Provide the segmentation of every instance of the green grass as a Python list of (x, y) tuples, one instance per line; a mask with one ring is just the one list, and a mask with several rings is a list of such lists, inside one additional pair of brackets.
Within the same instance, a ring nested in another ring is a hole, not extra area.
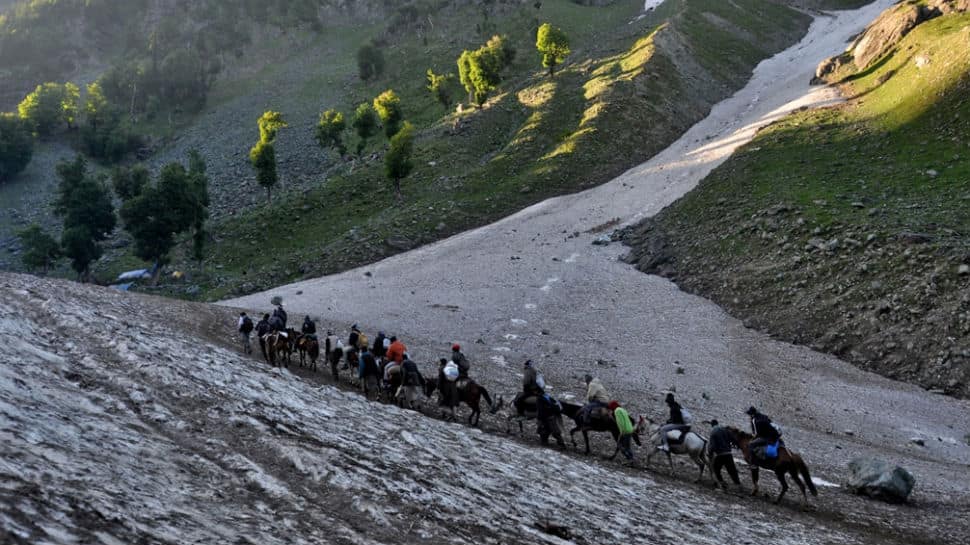
[[(426, 43), (417, 37), (397, 39), (389, 49), (387, 74), (378, 82), (357, 83), (345, 50), (310, 76), (294, 100), (310, 100), (336, 84), (348, 89), (336, 104), (323, 104), (347, 111), (390, 87), (401, 96), (407, 118), (421, 130), (417, 143), (414, 172), (404, 183), (405, 203), (396, 203), (380, 159), (357, 165), (351, 174), (346, 166), (337, 166), (318, 188), (282, 199), (213, 225), (216, 242), (207, 261), (207, 273), (194, 275), (202, 298), (217, 299), (368, 263), (401, 250), (388, 244), (388, 239), (404, 237), (416, 246), (490, 222), (546, 198), (587, 188), (608, 180), (659, 151), (705, 113), (712, 104), (742, 84), (757, 62), (798, 39), (810, 20), (805, 14), (758, 0), (737, 0), (730, 6), (718, 0), (671, 1), (647, 17), (631, 24), (643, 3), (623, 0), (608, 7), (587, 7), (565, 0), (544, 2), (538, 17), (529, 4), (490, 18), (491, 28), (479, 36), (466, 30), (480, 15), (468, 6), (439, 17)], [(482, 110), (446, 111), (432, 100), (424, 86), (424, 71), (456, 72), (454, 63), (462, 49), (478, 47), (493, 33), (507, 34), (516, 47), (517, 56), (504, 81)], [(537, 20), (561, 26), (571, 38), (573, 53), (565, 67), (550, 79), (541, 67), (531, 31)], [(700, 68), (673, 57), (656, 43), (663, 39), (684, 43), (697, 55)], [(269, 71), (253, 75), (253, 82), (271, 80), (278, 72)], [(726, 44), (721, 50), (705, 46), (714, 34)], [(369, 145), (368, 153), (383, 151), (383, 138)], [(465, 126), (454, 135), (450, 130), (458, 117)], [(359, 29), (353, 33), (359, 43), (370, 37)], [(180, 255), (174, 266), (191, 269)], [(687, 72), (703, 84), (687, 84)], [(172, 295), (181, 295), (179, 286), (170, 286)]]
[[(743, 216), (780, 202), (796, 207), (809, 223), (824, 228), (833, 225), (859, 230), (938, 232), (943, 229), (970, 234), (970, 160), (970, 109), (968, 72), (970, 68), (970, 15), (939, 18), (917, 27), (878, 68), (846, 83), (847, 94), (857, 97), (846, 106), (796, 114), (770, 126), (707, 179), (699, 190), (680, 202), (671, 213), (672, 221), (691, 221), (724, 196), (745, 196)], [(917, 57), (927, 64), (917, 67)], [(936, 177), (926, 174), (931, 170), (938, 172)]]

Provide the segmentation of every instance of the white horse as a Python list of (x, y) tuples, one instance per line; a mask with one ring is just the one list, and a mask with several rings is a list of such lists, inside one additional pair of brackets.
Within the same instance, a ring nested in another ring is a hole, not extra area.
[[(705, 468), (708, 464), (707, 455), (707, 439), (693, 431), (689, 431), (683, 441), (679, 441), (681, 431), (672, 431), (667, 433), (669, 448), (666, 453), (671, 469), (673, 470), (672, 455), (688, 455), (699, 468), (699, 474), (695, 482), (699, 482), (703, 476)], [(655, 424), (649, 418), (641, 416), (637, 428), (637, 433), (643, 433), (649, 424), (650, 430), (650, 437), (646, 443), (651, 448), (645, 462), (649, 465), (653, 456), (660, 452), (657, 448), (663, 444), (660, 434), (661, 425)]]

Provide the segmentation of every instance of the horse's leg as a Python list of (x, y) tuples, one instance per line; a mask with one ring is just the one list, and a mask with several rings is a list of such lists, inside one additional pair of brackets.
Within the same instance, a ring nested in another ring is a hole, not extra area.
[(576, 426), (570, 430), (570, 438), (574, 448), (578, 446), (575, 439), (575, 435), (574, 434), (580, 429), (579, 426)]
[(779, 504), (789, 488), (785, 475), (783, 471), (776, 470), (775, 472), (778, 479), (782, 487), (782, 489), (778, 497), (775, 501), (775, 504)]
[(759, 492), (759, 488), (758, 484), (760, 471), (758, 467), (752, 466), (751, 470), (751, 474), (753, 485), (753, 489), (751, 495), (753, 496), (757, 496)]
[(674, 467), (672, 463), (672, 455), (669, 449), (665, 451), (669, 464), (671, 471), (673, 471)]
[(695, 482), (701, 482), (706, 464), (701, 458), (703, 455), (703, 453), (697, 454), (696, 453), (691, 456), (694, 461), (699, 467), (699, 474)]
[(591, 451), (588, 437), (588, 433), (586, 429), (583, 429), (582, 431), (585, 443), (585, 454), (588, 455), (592, 452)]
[(801, 506), (803, 510), (807, 505), (807, 500), (806, 489), (805, 485), (802, 481), (798, 474), (798, 469), (793, 465), (789, 471), (792, 478), (795, 483), (799, 488), (801, 492), (802, 498)]

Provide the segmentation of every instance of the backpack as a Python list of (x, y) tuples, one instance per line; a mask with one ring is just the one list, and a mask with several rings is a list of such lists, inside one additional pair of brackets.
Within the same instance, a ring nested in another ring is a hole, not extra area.
[(685, 408), (681, 407), (681, 415), (685, 425), (689, 425), (693, 423), (693, 418), (690, 412)]
[(782, 435), (782, 430), (781, 426), (774, 422), (769, 423), (774, 429), (777, 433), (777, 436), (780, 438)]
[(369, 347), (368, 346), (368, 337), (363, 333), (359, 333), (358, 338), (358, 347), (363, 348)]
[(545, 384), (544, 378), (542, 374), (541, 373), (537, 373), (536, 380), (536, 384), (539, 388), (544, 390), (546, 385)]
[(451, 382), (456, 381), (459, 375), (459, 370), (457, 365), (453, 361), (449, 361), (445, 366), (443, 371), (446, 379)]
[(240, 329), (241, 332), (249, 334), (254, 328), (254, 325), (251, 319), (246, 315), (243, 319)]

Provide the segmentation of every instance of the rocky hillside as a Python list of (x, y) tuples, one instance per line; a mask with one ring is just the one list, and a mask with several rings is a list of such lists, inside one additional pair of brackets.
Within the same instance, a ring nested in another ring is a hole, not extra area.
[(970, 151), (970, 16), (965, 2), (908, 2), (890, 10), (853, 43), (845, 54), (820, 66), (819, 76), (840, 79), (848, 103), (828, 110), (798, 113), (771, 126), (705, 180), (700, 187), (652, 220), (626, 231), (625, 240), (633, 247), (627, 259), (645, 272), (671, 277), (685, 290), (711, 298), (751, 325), (787, 340), (827, 351), (882, 374), (962, 397), (970, 396), (970, 241), (969, 217), (970, 171), (966, 158)]
[[(498, 219), (545, 198), (602, 183), (660, 150), (744, 82), (757, 62), (801, 37), (810, 19), (801, 7), (842, 7), (861, 3), (857, 0), (794, 1), (748, 0), (734, 2), (669, 0), (641, 18), (642, 1), (624, 0), (602, 7), (587, 7), (565, 0), (540, 4), (515, 2), (485, 5), (445, 2), (428, 23), (412, 32), (390, 32), (392, 20), (331, 18), (320, 34), (267, 32), (263, 39), (286, 46), (256, 58), (255, 66), (228, 65), (201, 116), (159, 128), (170, 136), (149, 163), (156, 167), (172, 160), (184, 161), (188, 149), (199, 149), (208, 162), (213, 196), (213, 249), (204, 272), (193, 274), (187, 283), (162, 287), (172, 295), (214, 298), (251, 291), (364, 263)], [(405, 185), (406, 204), (393, 207), (382, 165), (383, 141), (376, 142), (361, 161), (340, 161), (333, 153), (320, 150), (312, 136), (318, 111), (333, 106), (346, 112), (390, 87), (402, 95), (406, 117), (422, 128), (415, 171)], [(451, 72), (462, 49), (476, 47), (495, 32), (508, 34), (518, 53), (493, 99), (482, 110), (445, 111), (425, 90), (425, 71)], [(71, 152), (67, 146), (42, 146), (30, 167), (17, 181), (0, 188), (0, 199), (17, 204), (0, 215), (0, 268), (19, 268), (19, 246), (12, 233), (30, 221), (52, 222), (45, 205), (55, 162)], [(280, 109), (291, 126), (281, 133), (277, 146), (283, 199), (266, 208), (264, 192), (257, 187), (246, 154), (255, 137), (254, 121), (263, 110)], [(539, 69), (532, 32), (536, 20), (549, 20), (565, 28), (572, 41), (574, 55), (552, 82)], [(358, 46), (376, 36), (390, 43), (387, 74), (375, 82), (360, 82), (353, 59)], [(130, 257), (123, 234), (97, 268), (103, 281), (143, 264)], [(195, 268), (178, 254), (173, 267), (182, 270)], [(272, 238), (273, 253), (261, 251)]]

